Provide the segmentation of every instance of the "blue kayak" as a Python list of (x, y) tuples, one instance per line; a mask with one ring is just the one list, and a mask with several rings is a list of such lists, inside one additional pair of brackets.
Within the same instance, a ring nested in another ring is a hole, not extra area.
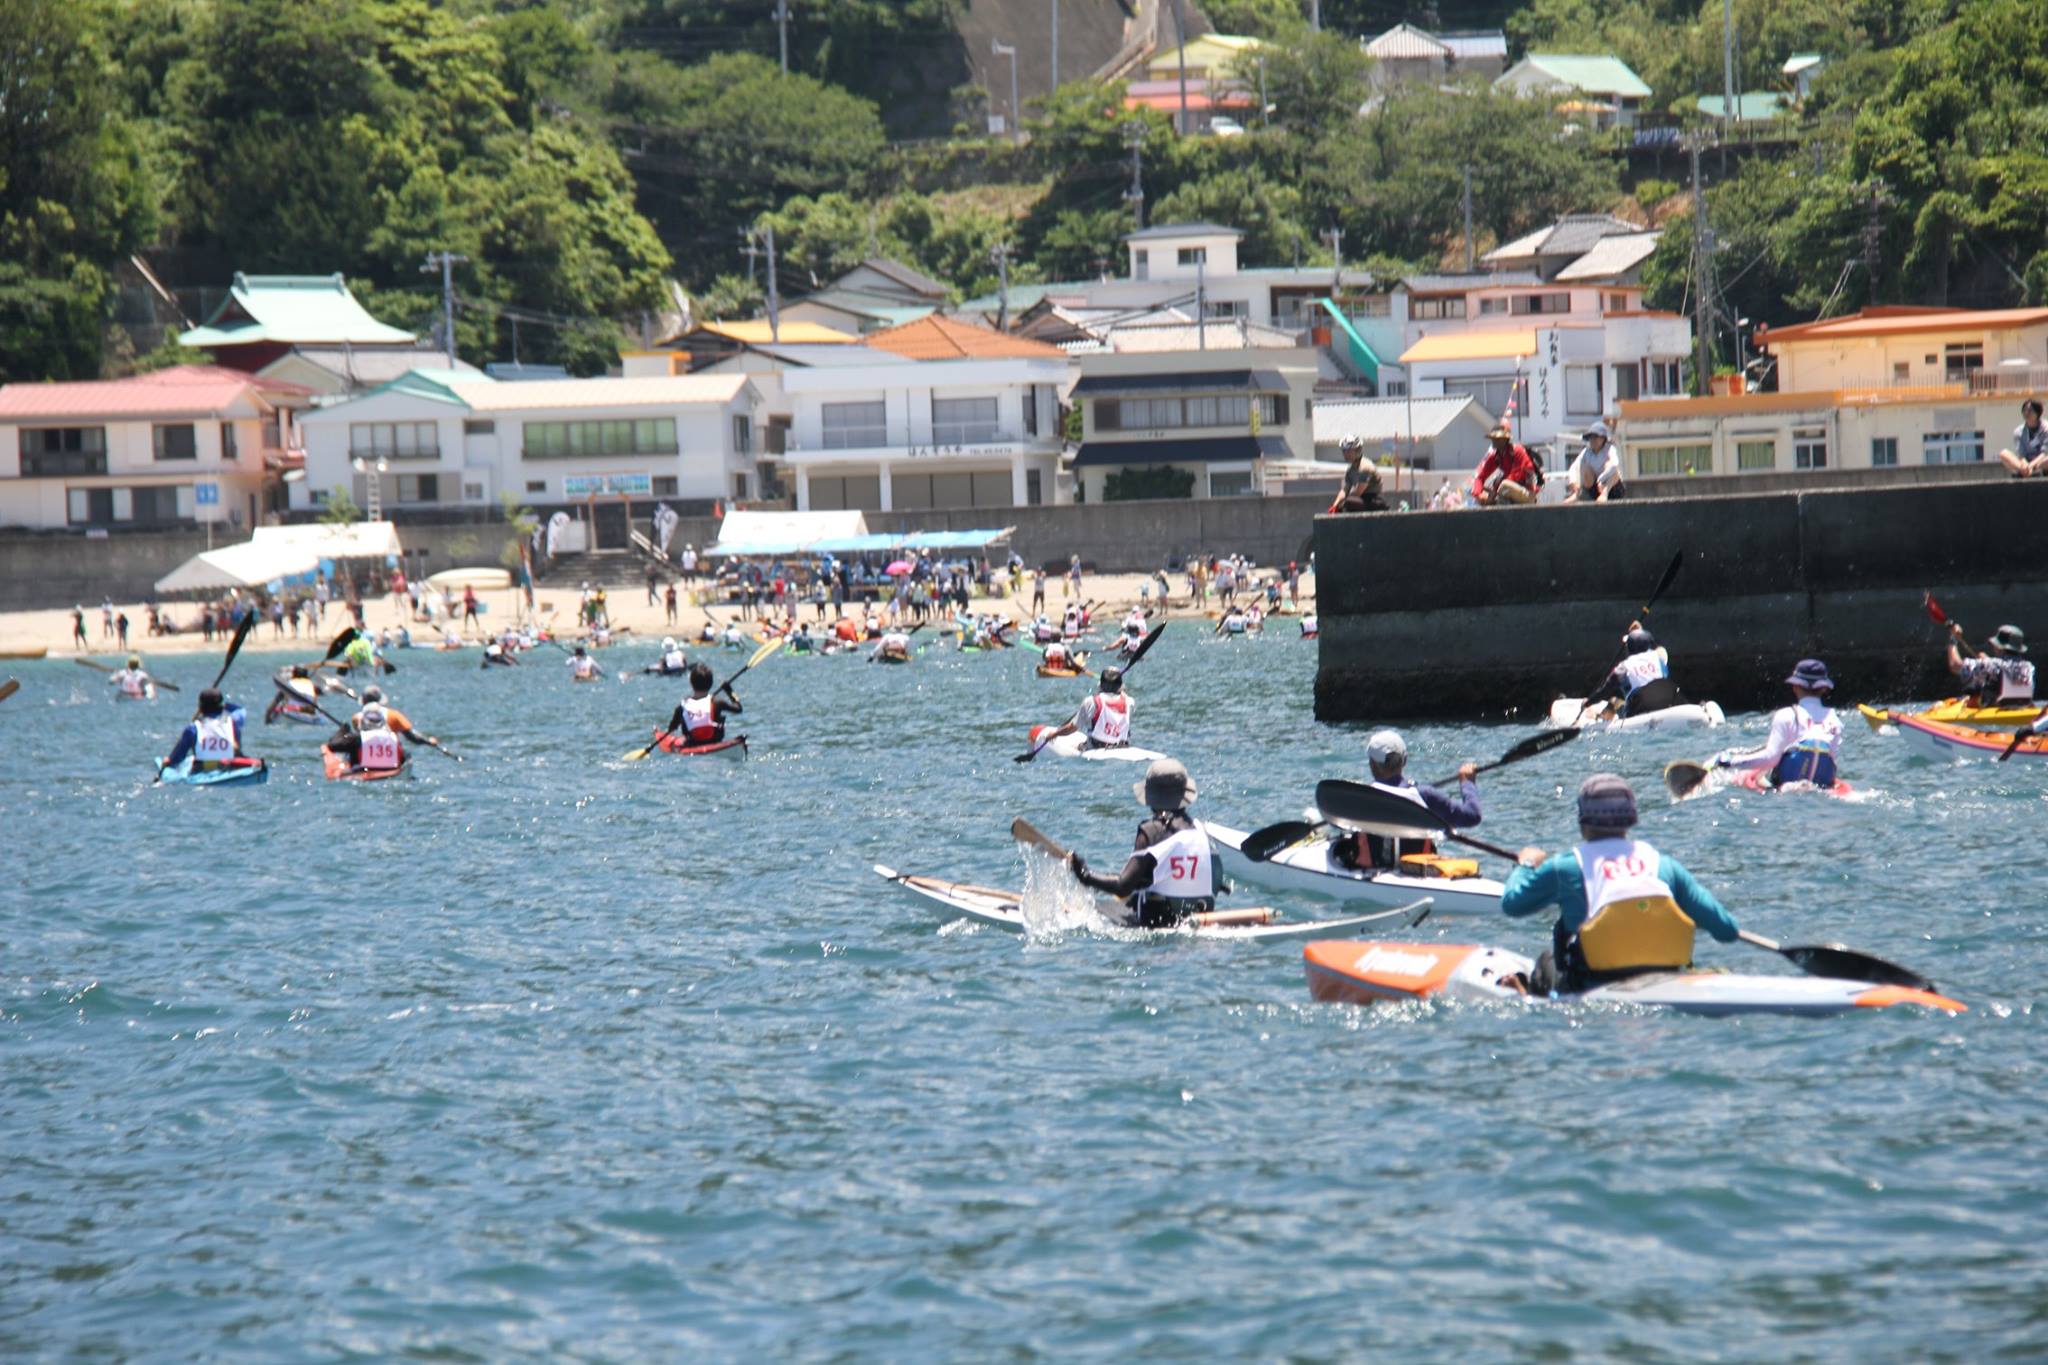
[(261, 785), (268, 781), (268, 762), (260, 759), (251, 764), (197, 771), (193, 771), (191, 758), (187, 758), (178, 765), (161, 769), (159, 776), (161, 782), (168, 785)]

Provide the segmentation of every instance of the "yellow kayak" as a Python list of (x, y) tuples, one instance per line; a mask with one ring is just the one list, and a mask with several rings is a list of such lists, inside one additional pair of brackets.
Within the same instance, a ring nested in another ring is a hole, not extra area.
[(1979, 706), (1961, 698), (1949, 698), (1918, 711), (1896, 712), (1861, 704), (1857, 708), (1873, 731), (1886, 724), (1895, 724), (1900, 717), (1909, 716), (1922, 721), (1979, 728), (2013, 728), (2029, 724), (2041, 713), (2041, 705), (2017, 706)]

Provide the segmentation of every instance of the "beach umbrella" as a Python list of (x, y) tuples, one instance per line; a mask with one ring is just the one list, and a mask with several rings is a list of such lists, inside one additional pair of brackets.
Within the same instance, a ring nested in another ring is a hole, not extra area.
[(909, 574), (912, 570), (912, 566), (908, 561), (898, 560), (888, 565), (884, 570), (885, 574), (895, 576)]

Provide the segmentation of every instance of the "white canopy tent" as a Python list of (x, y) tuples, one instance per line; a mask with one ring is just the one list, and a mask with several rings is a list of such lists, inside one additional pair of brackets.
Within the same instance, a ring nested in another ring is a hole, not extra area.
[(764, 556), (796, 553), (817, 542), (863, 536), (867, 533), (863, 512), (856, 509), (837, 511), (736, 511), (728, 513), (720, 524), (718, 540), (703, 552), (708, 556)]
[(261, 588), (273, 582), (310, 581), (324, 560), (367, 558), (382, 559), (402, 552), (394, 524), (381, 521), (333, 525), (326, 524), (257, 528), (248, 542), (204, 552), (191, 558), (154, 585), (159, 593), (223, 591), (232, 588)]

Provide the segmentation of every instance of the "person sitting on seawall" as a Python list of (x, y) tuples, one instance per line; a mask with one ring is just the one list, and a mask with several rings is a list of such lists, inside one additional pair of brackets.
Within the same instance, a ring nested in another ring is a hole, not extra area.
[(1824, 662), (1804, 658), (1784, 681), (1793, 688), (1795, 703), (1774, 713), (1764, 745), (1742, 752), (1724, 751), (1714, 757), (1713, 766), (1747, 771), (1768, 770), (1772, 787), (1804, 782), (1827, 789), (1838, 781), (1838, 758), (1844, 729), (1836, 713), (1826, 705), (1825, 694), (1834, 687)]
[(2010, 624), (2001, 625), (1991, 638), (1989, 655), (1972, 651), (1968, 654), (1961, 627), (1951, 623), (1951, 638), (1948, 648), (1949, 670), (1957, 676), (1974, 704), (1983, 706), (2031, 704), (2035, 698), (2035, 666), (2023, 657), (2028, 651), (2021, 628)]
[(1572, 994), (1642, 973), (1683, 970), (1691, 964), (1696, 927), (1704, 927), (1717, 942), (1735, 942), (1740, 930), (1733, 916), (1675, 859), (1628, 833), (1639, 822), (1634, 792), (1621, 776), (1600, 772), (1583, 781), (1576, 797), (1582, 843), (1569, 852), (1547, 857), (1539, 847), (1523, 848), (1503, 891), (1502, 910), (1519, 919), (1553, 906), (1559, 910), (1550, 951), (1543, 953), (1527, 978), (1507, 978), (1505, 982), (1534, 995)]
[(2013, 447), (1999, 451), (1999, 459), (2015, 479), (2048, 475), (2048, 427), (2043, 426), (2043, 405), (2039, 399), (2027, 399), (2022, 406), (2023, 423), (2014, 431)]
[[(1372, 787), (1410, 801), (1428, 813), (1429, 821), (1450, 828), (1471, 828), (1481, 823), (1482, 813), (1476, 783), (1476, 766), (1467, 762), (1458, 771), (1459, 792), (1454, 796), (1434, 787), (1417, 784), (1405, 777), (1406, 745), (1400, 733), (1384, 728), (1368, 738), (1367, 753)], [(1356, 869), (1397, 869), (1402, 856), (1436, 852), (1433, 840), (1405, 839), (1366, 833), (1347, 833), (1334, 840), (1330, 855), (1340, 865)]]
[(1213, 911), (1216, 883), (1208, 836), (1187, 813), (1187, 807), (1198, 793), (1184, 765), (1172, 759), (1155, 760), (1132, 790), (1152, 815), (1138, 826), (1132, 854), (1117, 877), (1094, 874), (1078, 852), (1069, 854), (1069, 867), (1085, 886), (1125, 899), (1141, 928), (1171, 928), (1192, 915)]
[(684, 652), (673, 636), (665, 636), (661, 642), (661, 655), (655, 664), (643, 667), (643, 673), (651, 673), (666, 676), (681, 676), (687, 673), (687, 664)]
[(1542, 475), (1526, 447), (1514, 441), (1511, 432), (1504, 426), (1497, 426), (1489, 432), (1491, 448), (1470, 483), (1470, 495), (1480, 506), (1533, 503), (1542, 482)]
[(574, 681), (594, 681), (602, 675), (598, 663), (588, 655), (584, 645), (579, 644), (575, 646), (568, 662)]
[(1604, 422), (1595, 422), (1582, 433), (1585, 445), (1568, 468), (1566, 500), (1583, 502), (1605, 502), (1625, 498), (1620, 452), (1612, 443), (1610, 430)]
[(725, 716), (743, 714), (743, 708), (728, 684), (715, 696), (712, 692), (713, 674), (709, 665), (699, 662), (690, 669), (691, 695), (678, 703), (667, 728), (672, 732), (681, 731), (692, 746), (722, 742), (726, 737)]
[(1130, 743), (1132, 700), (1123, 690), (1123, 674), (1121, 668), (1109, 667), (1103, 669), (1098, 679), (1098, 691), (1083, 702), (1076, 716), (1063, 723), (1052, 735), (1043, 737), (1045, 743), (1078, 729), (1086, 735), (1085, 749), (1125, 747)]
[(218, 689), (206, 688), (199, 694), (197, 715), (184, 728), (169, 755), (160, 762), (160, 768), (175, 768), (190, 755), (192, 771), (207, 771), (231, 766), (250, 765), (259, 761), (243, 756), (242, 741), (245, 712), (241, 705), (226, 702)]
[(119, 688), (122, 698), (134, 700), (144, 700), (153, 698), (155, 691), (153, 680), (143, 669), (140, 656), (131, 655), (127, 658), (125, 668), (109, 675), (108, 684)]
[(1347, 465), (1340, 488), (1327, 509), (1328, 514), (1377, 512), (1389, 509), (1382, 495), (1383, 483), (1381, 474), (1375, 464), (1365, 459), (1362, 440), (1356, 434), (1346, 434), (1339, 443), (1339, 450)]
[(337, 730), (327, 743), (329, 749), (347, 759), (352, 770), (365, 771), (391, 771), (403, 766), (407, 758), (391, 713), (379, 703), (368, 701), (366, 691), (366, 703), (351, 719), (350, 723)]
[(1612, 669), (1603, 684), (1585, 699), (1587, 716), (1596, 719), (1618, 708), (1620, 716), (1636, 716), (1687, 704), (1671, 676), (1668, 653), (1639, 622), (1632, 622), (1623, 640), (1624, 658)]

